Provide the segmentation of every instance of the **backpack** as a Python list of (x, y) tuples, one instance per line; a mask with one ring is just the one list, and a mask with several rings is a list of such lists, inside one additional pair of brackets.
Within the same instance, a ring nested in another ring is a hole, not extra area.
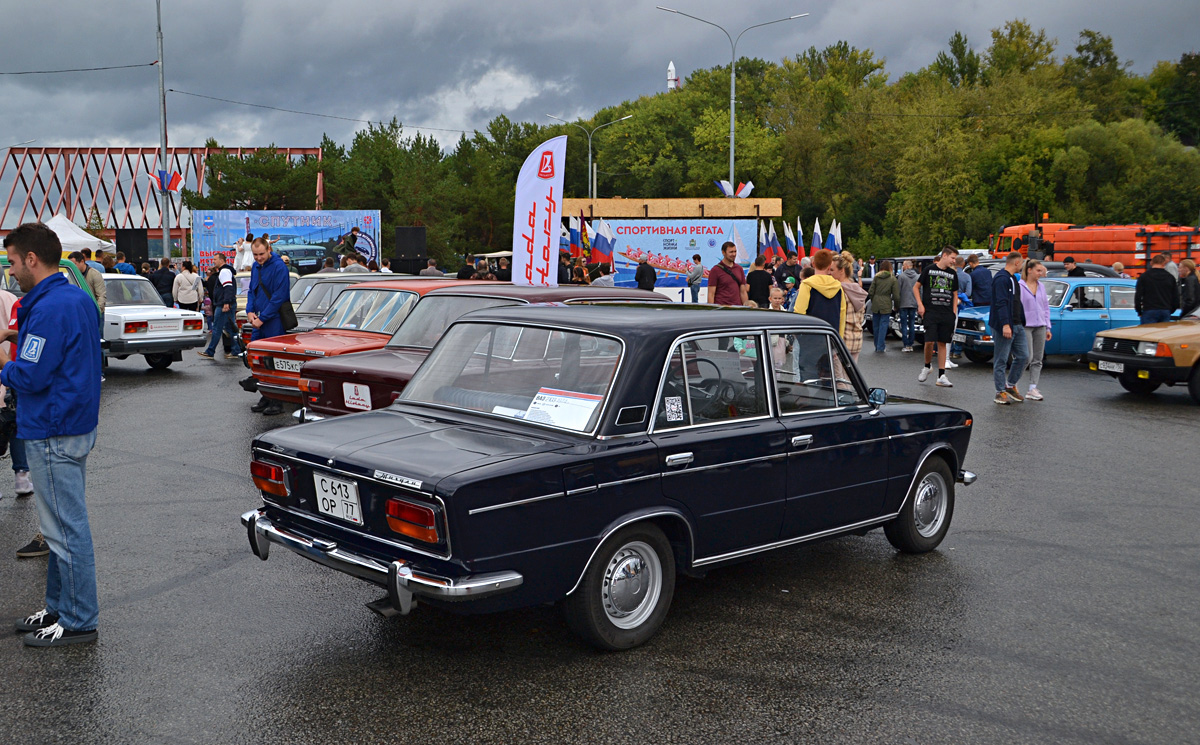
[(830, 324), (840, 335), (841, 325), (842, 289), (838, 290), (831, 299), (812, 288), (809, 295), (809, 301), (806, 315), (818, 318)]

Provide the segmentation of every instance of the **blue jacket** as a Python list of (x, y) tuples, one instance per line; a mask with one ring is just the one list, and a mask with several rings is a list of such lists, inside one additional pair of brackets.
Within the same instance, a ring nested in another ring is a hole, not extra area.
[(254, 261), (251, 270), (251, 279), (246, 308), (246, 313), (255, 312), (265, 324), (279, 318), (279, 308), (283, 301), (288, 300), (290, 295), (290, 279), (287, 267), (277, 254), (273, 253), (263, 266)]
[(0, 370), (0, 381), (18, 393), (17, 432), (22, 439), (45, 439), (50, 437), (83, 435), (97, 429), (101, 386), (101, 357), (100, 340), (96, 323), (96, 304), (87, 292), (70, 284), (62, 274), (56, 273), (39, 282), (22, 300), (18, 313), (17, 357)]
[(995, 277), (992, 286), (992, 301), (990, 305), (988, 325), (996, 331), (1001, 331), (1004, 325), (1024, 325), (1024, 312), (1019, 295), (1016, 294), (1018, 290), (1017, 284), (1020, 280), (1003, 268)]
[(971, 301), (974, 306), (987, 306), (991, 305), (993, 275), (989, 269), (983, 266), (979, 266), (970, 272), (972, 282)]

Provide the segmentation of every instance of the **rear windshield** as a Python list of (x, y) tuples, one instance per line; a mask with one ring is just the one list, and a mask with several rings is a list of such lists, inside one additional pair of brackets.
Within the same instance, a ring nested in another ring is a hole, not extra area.
[(330, 329), (336, 328), (392, 334), (412, 310), (418, 298), (416, 292), (397, 290), (365, 289), (351, 289), (342, 293), (316, 327)]
[(341, 293), (353, 283), (344, 282), (318, 282), (309, 286), (303, 299), (295, 309), (297, 313), (316, 314), (322, 314), (326, 312)]
[(481, 413), (507, 419), (516, 419), (578, 432), (590, 432), (596, 427), (621, 360), (622, 346), (617, 340), (584, 333), (540, 328), (477, 323), (458, 323), (447, 331), (401, 395), (400, 401), (418, 402)]
[(106, 301), (108, 306), (127, 305), (141, 305), (164, 306), (161, 296), (150, 281), (145, 279), (105, 279)]
[(454, 296), (425, 296), (396, 331), (387, 346), (430, 348), (439, 340), (451, 323), (467, 313), (477, 310), (496, 307), (518, 305), (520, 301), (508, 299)]

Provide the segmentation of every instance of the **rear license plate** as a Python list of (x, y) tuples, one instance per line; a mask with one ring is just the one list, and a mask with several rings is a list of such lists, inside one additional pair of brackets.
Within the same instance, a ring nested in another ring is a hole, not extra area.
[(274, 358), (272, 361), (273, 369), (279, 371), (285, 371), (299, 373), (303, 362), (299, 360), (294, 360)]
[(1105, 361), (1098, 361), (1098, 368), (1103, 371), (1122, 373), (1124, 372), (1124, 364), (1115, 362)]
[(964, 343), (967, 341), (967, 337), (962, 334), (953, 334), (952, 339), (953, 343)]
[(363, 524), (357, 487), (355, 483), (325, 475), (320, 473), (314, 473), (314, 480), (318, 510), (322, 513), (339, 519), (359, 525)]
[(171, 331), (178, 331), (180, 328), (180, 323), (177, 321), (160, 321), (158, 322), (149, 322), (148, 327), (148, 332)]
[(355, 383), (345, 382), (343, 386), (344, 402), (346, 407), (352, 409), (368, 411), (372, 409), (369, 386)]

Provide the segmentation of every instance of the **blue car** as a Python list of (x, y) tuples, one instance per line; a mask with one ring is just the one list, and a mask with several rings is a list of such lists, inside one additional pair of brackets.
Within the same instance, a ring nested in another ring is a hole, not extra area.
[[(1046, 355), (1082, 355), (1091, 350), (1095, 336), (1100, 331), (1139, 324), (1139, 320), (1134, 308), (1135, 279), (1084, 277), (1065, 277), (1054, 279), (1043, 279), (1050, 308), (1051, 338), (1046, 344)], [(953, 341), (962, 345), (964, 355), (973, 362), (986, 363), (992, 360), (994, 344), (987, 322), (990, 308), (986, 307), (971, 307), (960, 312)]]

